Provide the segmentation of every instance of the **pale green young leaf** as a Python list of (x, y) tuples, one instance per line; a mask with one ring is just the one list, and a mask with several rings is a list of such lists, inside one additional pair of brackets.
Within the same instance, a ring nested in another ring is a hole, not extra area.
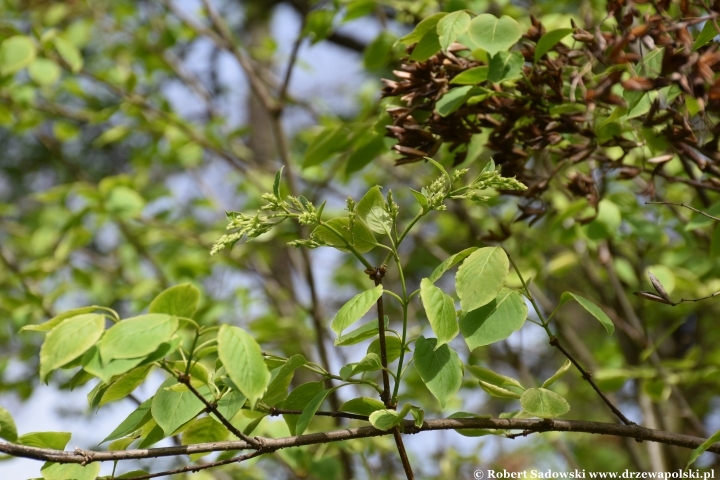
[(153, 353), (163, 343), (169, 341), (178, 328), (179, 323), (177, 318), (166, 314), (147, 314), (120, 321), (111, 327), (105, 334), (97, 346), (103, 363), (107, 363), (111, 360), (118, 359), (128, 359), (142, 357)]
[(302, 435), (309, 425), (315, 414), (329, 394), (337, 388), (332, 388), (319, 393), (313, 397), (303, 409), (298, 418), (295, 429), (295, 435)]
[(220, 398), (217, 402), (217, 409), (223, 417), (229, 420), (233, 418), (242, 408), (246, 401), (246, 397), (236, 390), (231, 390)]
[(31, 432), (18, 437), (16, 443), (22, 445), (33, 447), (60, 450), (64, 450), (71, 437), (71, 433), (67, 432)]
[(434, 55), (438, 53), (441, 49), (438, 32), (434, 29), (424, 34), (424, 35), (415, 46), (410, 56), (410, 60), (418, 62), (424, 62)]
[(437, 338), (426, 339), (421, 335), (417, 341), (414, 356), (414, 365), (421, 378), (432, 394), (438, 399), (440, 405), (443, 409), (447, 401), (455, 395), (461, 386), (463, 375), (463, 365), (458, 356), (447, 344), (436, 349)]
[(569, 369), (571, 368), (572, 364), (570, 360), (566, 360), (562, 366), (550, 377), (542, 384), (541, 388), (546, 388), (551, 385), (556, 381), (566, 374)]
[(563, 28), (550, 31), (544, 34), (537, 43), (535, 51), (534, 61), (536, 62), (544, 56), (548, 51), (569, 34), (574, 32), (575, 28)]
[(74, 309), (67, 311), (52, 318), (46, 322), (36, 325), (27, 325), (21, 328), (19, 332), (30, 331), (39, 331), (44, 332), (52, 330), (65, 320), (82, 314), (91, 313), (97, 310), (105, 310), (117, 317), (117, 315), (113, 310), (97, 306), (88, 306)]
[(74, 45), (72, 43), (61, 37), (58, 36), (54, 38), (54, 44), (57, 51), (60, 56), (68, 65), (73, 73), (79, 72), (83, 66), (83, 59), (80, 50)]
[(542, 418), (555, 418), (563, 415), (569, 412), (570, 407), (567, 401), (561, 396), (549, 390), (542, 388), (533, 388), (525, 391), (520, 398), (521, 405), (524, 411), (534, 416)]
[[(350, 251), (347, 247), (348, 244), (352, 246), (360, 253), (365, 253), (376, 247), (376, 240), (372, 232), (362, 220), (356, 219), (353, 226), (353, 233), (351, 237), (350, 232), (350, 223), (348, 217), (339, 217), (327, 221), (313, 230), (312, 237), (324, 244), (344, 252)], [(340, 237), (333, 231), (329, 228), (325, 226), (326, 224), (338, 232)]]
[(411, 33), (401, 38), (398, 42), (408, 45), (419, 42), (427, 32), (435, 30), (439, 21), (449, 13), (444, 12), (438, 12), (422, 20), (414, 29)]
[(194, 315), (200, 298), (200, 292), (196, 287), (189, 283), (178, 285), (169, 288), (160, 293), (151, 303), (147, 313), (158, 313), (190, 318)]
[(481, 14), (474, 18), (470, 24), (468, 30), (471, 40), (479, 47), (485, 50), (490, 56), (495, 55), (498, 51), (510, 49), (522, 36), (522, 29), (518, 22), (508, 16), (503, 16), (499, 19), (491, 14)]
[(375, 186), (369, 190), (357, 204), (355, 210), (360, 218), (373, 232), (383, 234), (390, 236), (392, 229), (392, 220), (386, 209), (387, 202), (381, 192), (381, 187)]
[(455, 304), (452, 298), (437, 287), (433, 285), (429, 279), (426, 278), (421, 280), (420, 294), (425, 311), (430, 324), (437, 338), (437, 342), (436, 349), (449, 342), (459, 334), (459, 328), (456, 316)]
[(40, 351), (40, 378), (46, 380), (49, 374), (54, 370), (81, 356), (97, 342), (103, 334), (105, 319), (104, 315), (98, 314), (82, 314), (66, 320), (48, 333)]
[(124, 398), (137, 388), (146, 378), (153, 366), (151, 365), (141, 367), (137, 368), (123, 375), (113, 382), (103, 394), (99, 404), (99, 406)]
[(501, 51), (492, 56), (489, 63), (488, 80), (494, 83), (500, 83), (507, 80), (511, 80), (520, 77), (522, 73), (522, 68), (524, 64), (524, 58), (519, 52), (511, 52)]
[(454, 112), (462, 106), (472, 93), (473, 85), (467, 85), (465, 86), (453, 88), (447, 91), (435, 104), (435, 109), (439, 115), (446, 117)]
[[(166, 436), (170, 435), (178, 428), (199, 414), (205, 407), (202, 401), (189, 391), (179, 392), (173, 391), (169, 388), (180, 383), (174, 378), (169, 378), (163, 382), (157, 391), (153, 399), (151, 408), (152, 416), (161, 428)], [(212, 400), (213, 398), (207, 387), (201, 387), (197, 390), (207, 399)]]
[(685, 468), (689, 468), (709, 447), (718, 442), (720, 442), (720, 431), (717, 431), (709, 438), (698, 447), (692, 450), (692, 451)]
[(482, 66), (474, 67), (463, 71), (454, 77), (450, 82), (451, 84), (470, 85), (476, 85), (488, 79), (489, 67), (487, 64)]
[(705, 21), (703, 28), (698, 35), (693, 44), (693, 50), (697, 50), (711, 41), (720, 34), (717, 28), (717, 19), (712, 19)]
[(521, 398), (521, 395), (515, 392), (510, 390), (487, 382), (480, 380), (479, 383), (482, 389), (487, 393), (492, 396), (500, 398), (517, 399)]
[(238, 388), (249, 400), (251, 409), (254, 409), (257, 402), (263, 396), (271, 379), (271, 375), (263, 360), (261, 348), (255, 340), (244, 330), (238, 327), (222, 325), (218, 333), (218, 354), (225, 367), (230, 378)]
[(0, 74), (5, 75), (9, 75), (31, 64), (35, 60), (36, 54), (36, 48), (34, 42), (29, 36), (17, 35), (5, 39), (0, 45)]
[[(345, 346), (354, 345), (363, 341), (377, 336), (379, 332), (377, 319), (375, 319), (352, 331), (342, 335), (337, 338), (334, 343), (335, 346)], [(385, 316), (385, 324), (387, 328), (389, 321), (387, 316)]]
[(10, 442), (16, 442), (17, 438), (17, 431), (15, 423), (10, 413), (4, 408), (0, 406), (0, 437)]
[(109, 384), (114, 376), (123, 374), (139, 366), (148, 364), (161, 359), (173, 353), (179, 346), (181, 339), (177, 337), (168, 342), (161, 343), (159, 347), (148, 356), (129, 359), (115, 359), (105, 363), (101, 360), (98, 348), (94, 346), (87, 351), (83, 356), (81, 362), (85, 371), (99, 378)]
[(445, 272), (449, 270), (462, 261), (478, 249), (477, 247), (470, 247), (459, 252), (449, 257), (438, 266), (432, 273), (428, 278), (431, 283), (435, 283)]
[(340, 411), (370, 416), (374, 412), (385, 408), (384, 404), (380, 401), (376, 399), (365, 397), (359, 397), (346, 402), (338, 409)]
[(331, 328), (339, 337), (344, 330), (362, 318), (378, 300), (382, 296), (383, 289), (383, 285), (378, 285), (373, 288), (356, 295), (342, 306), (331, 323)]
[[(476, 437), (495, 434), (492, 430), (482, 429), (456, 429), (455, 431), (461, 435), (468, 437)], [(492, 415), (481, 415), (472, 413), (464, 412), (457, 412), (452, 414), (447, 418), (492, 418)]]
[(341, 369), (340, 376), (345, 380), (359, 373), (380, 370), (382, 366), (380, 358), (376, 353), (368, 353), (361, 361), (347, 365)]
[(369, 416), (369, 420), (373, 427), (377, 428), (377, 429), (386, 431), (401, 423), (405, 415), (401, 416), (401, 412), (395, 410), (383, 409), (374, 412)]
[(49, 86), (55, 84), (60, 77), (61, 73), (60, 67), (53, 61), (43, 58), (37, 58), (28, 68), (28, 73), (31, 79), (37, 84), (41, 86)]
[[(323, 382), (312, 382), (303, 384), (292, 390), (281, 407), (285, 410), (304, 410), (307, 405), (319, 394), (324, 391), (324, 387)], [(292, 414), (284, 414), (283, 417), (288, 426), (291, 435), (296, 435), (296, 425), (300, 415)]]
[(125, 419), (100, 443), (103, 443), (123, 437), (130, 434), (140, 428), (152, 418), (151, 409), (152, 403), (154, 396), (144, 401), (141, 405), (140, 405)]
[(303, 356), (298, 354), (290, 357), (284, 365), (279, 368), (279, 370), (270, 383), (263, 398), (263, 402), (272, 406), (286, 398), (288, 394), (288, 389), (293, 378), (295, 370), (305, 365), (306, 360)]
[(126, 450), (129, 445), (138, 438), (132, 437), (126, 437), (110, 442), (107, 446), (107, 450), (110, 451)]
[(527, 307), (521, 294), (516, 291), (503, 287), (494, 299), (481, 307), (464, 314), (459, 323), (461, 332), (470, 350), (506, 339), (514, 332), (522, 327), (527, 317)]
[(447, 15), (440, 19), (437, 25), (437, 32), (439, 36), (439, 41), (442, 49), (446, 50), (454, 43), (458, 36), (466, 32), (470, 24), (471, 19), (468, 13), (462, 10), (458, 10)]
[(478, 379), (490, 384), (502, 387), (511, 386), (524, 390), (524, 388), (516, 379), (499, 374), (489, 369), (483, 367), (471, 365), (466, 365), (466, 369), (474, 376)]
[(160, 426), (156, 424), (150, 429), (146, 433), (146, 428), (152, 426), (149, 423), (143, 430), (142, 440), (140, 442), (137, 447), (143, 449), (151, 446), (168, 436)]
[(509, 269), (509, 262), (506, 254), (501, 247), (487, 247), (476, 250), (464, 260), (456, 275), (456, 289), (464, 314), (489, 303), (494, 299), (504, 285)]
[(574, 299), (587, 311), (601, 323), (609, 335), (612, 335), (615, 327), (611, 319), (597, 306), (589, 300), (579, 295), (568, 292), (564, 292), (556, 309), (568, 301)]
[[(201, 443), (218, 442), (226, 440), (230, 433), (226, 427), (219, 422), (210, 417), (198, 418), (190, 422), (189, 426), (183, 431), (181, 438), (181, 445), (191, 445)], [(190, 459), (194, 461), (212, 452), (190, 454)]]
[(97, 462), (90, 463), (84, 466), (70, 463), (66, 464), (47, 462), (41, 468), (41, 473), (44, 480), (95, 480), (100, 472), (101, 464)]

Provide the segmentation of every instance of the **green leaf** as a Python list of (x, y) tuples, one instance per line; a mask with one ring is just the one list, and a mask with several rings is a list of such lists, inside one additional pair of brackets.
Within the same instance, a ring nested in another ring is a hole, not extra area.
[(226, 369), (230, 378), (250, 402), (250, 408), (254, 409), (257, 402), (263, 395), (271, 380), (270, 372), (264, 362), (260, 346), (246, 331), (238, 327), (222, 325), (218, 333), (218, 354)]
[[(401, 339), (393, 335), (386, 335), (385, 342), (388, 365), (399, 358), (401, 349)], [(378, 338), (369, 345), (367, 351), (368, 354), (373, 353), (380, 356), (380, 339)], [(405, 352), (410, 351), (406, 345)]]
[(359, 373), (371, 371), (376, 371), (382, 369), (382, 364), (379, 355), (374, 353), (368, 353), (361, 361), (354, 364), (346, 365), (340, 372), (341, 377), (345, 380)]
[(54, 317), (46, 322), (38, 325), (27, 325), (21, 328), (19, 332), (28, 331), (39, 331), (43, 332), (51, 330), (67, 319), (83, 314), (90, 313), (101, 308), (94, 306), (89, 306), (70, 310)]
[(280, 198), (280, 185), (282, 173), (284, 166), (282, 166), (276, 173), (273, 185), (273, 192), (276, 198)]
[[(181, 426), (199, 414), (205, 407), (202, 401), (195, 396), (191, 391), (187, 390), (179, 392), (169, 388), (180, 383), (174, 378), (168, 378), (161, 385), (153, 398), (151, 408), (152, 416), (163, 431), (166, 437), (170, 435)], [(207, 387), (199, 387), (198, 391), (205, 396), (212, 400), (212, 395)]]
[[(338, 337), (333, 344), (336, 346), (346, 346), (353, 345), (374, 337), (379, 333), (378, 323), (377, 318), (352, 331)], [(389, 322), (388, 317), (385, 315), (385, 325), (387, 326)]]
[(483, 14), (474, 18), (471, 22), (468, 30), (471, 40), (479, 47), (485, 50), (490, 56), (495, 55), (498, 51), (510, 49), (522, 36), (522, 29), (518, 22), (507, 16), (503, 16), (499, 19), (493, 15), (489, 14)]
[(459, 252), (451, 256), (441, 263), (432, 273), (428, 278), (431, 283), (435, 283), (444, 273), (462, 261), (478, 249), (477, 247), (470, 247)]
[(620, 210), (615, 204), (605, 198), (599, 204), (598, 215), (587, 227), (587, 234), (590, 239), (597, 240), (607, 238), (612, 238), (616, 235), (622, 221), (622, 216)]
[[(350, 234), (349, 221), (349, 217), (334, 218), (315, 228), (311, 235), (319, 241), (344, 252), (350, 252), (346, 245), (350, 243), (360, 253), (365, 253), (376, 247), (376, 240), (371, 230), (361, 220), (356, 219), (354, 223), (352, 238)], [(341, 234), (340, 237), (324, 225), (326, 224), (333, 228)]]
[(476, 250), (464, 260), (456, 275), (456, 290), (459, 297), (463, 312), (469, 312), (487, 304), (494, 299), (504, 285), (509, 269), (509, 261), (503, 249), (499, 247), (487, 247)]
[(709, 438), (699, 446), (697, 448), (693, 449), (687, 463), (686, 469), (690, 467), (706, 450), (714, 444), (720, 441), (720, 431), (718, 431)]
[(710, 254), (710, 258), (715, 258), (720, 257), (720, 223), (713, 231), (711, 239)]
[(123, 320), (115, 324), (107, 331), (98, 344), (99, 353), (103, 363), (107, 364), (110, 360), (119, 359), (128, 359), (142, 357), (150, 354), (157, 350), (162, 343), (169, 342), (171, 338), (178, 329), (179, 323), (177, 318), (166, 314), (151, 313)]
[(695, 40), (693, 44), (693, 50), (697, 50), (711, 41), (720, 33), (717, 29), (715, 21), (712, 19), (706, 21), (702, 29)]
[(322, 130), (308, 146), (302, 162), (302, 167), (307, 168), (321, 164), (328, 160), (335, 154), (343, 150), (350, 142), (351, 136), (347, 129), (339, 126), (337, 127), (329, 127)]
[(104, 443), (108, 441), (115, 440), (130, 434), (140, 428), (152, 418), (151, 409), (152, 403), (154, 396), (145, 401), (140, 405), (103, 440), (99, 443)]
[(374, 412), (385, 408), (384, 404), (380, 401), (376, 399), (365, 397), (359, 397), (346, 402), (338, 409), (340, 411), (369, 416)]
[(41, 469), (41, 473), (44, 480), (95, 480), (100, 472), (101, 464), (98, 462), (89, 463), (86, 467), (79, 464), (65, 464), (50, 462), (46, 462)]
[(443, 12), (438, 12), (424, 19), (419, 23), (417, 25), (411, 33), (401, 38), (398, 42), (408, 45), (419, 42), (425, 35), (428, 32), (436, 30), (436, 27), (440, 20), (449, 13)]
[(566, 374), (569, 369), (571, 368), (572, 364), (570, 360), (566, 360), (562, 366), (557, 370), (555, 374), (554, 374), (543, 383), (541, 387), (546, 388), (553, 384), (556, 381)]
[[(689, 222), (685, 226), (685, 231), (690, 231), (709, 226), (716, 222), (716, 221), (706, 216), (702, 215), (698, 213), (694, 213)], [(716, 217), (720, 216), (720, 202), (718, 202), (706, 209), (703, 209), (704, 212), (708, 214)]]
[(603, 127), (619, 119), (628, 113), (627, 107), (617, 106), (613, 111), (598, 127), (598, 129)]
[(466, 313), (460, 320), (460, 329), (471, 351), (478, 347), (491, 344), (505, 339), (522, 327), (527, 317), (527, 307), (522, 296), (519, 292), (503, 287), (493, 301), (479, 308)]
[[(307, 405), (319, 394), (324, 390), (323, 382), (311, 382), (300, 385), (293, 390), (283, 404), (282, 408), (285, 410), (304, 410)], [(298, 421), (299, 415), (290, 415), (284, 414), (283, 416), (288, 426), (291, 435), (296, 435), (296, 425)]]
[[(105, 210), (111, 215), (120, 218), (134, 218), (140, 215), (145, 205), (145, 201), (139, 193), (132, 188), (122, 185), (117, 185), (110, 191), (104, 204)], [(94, 141), (95, 148), (99, 148), (104, 145), (121, 139), (129, 132), (124, 126), (118, 126), (122, 128), (113, 127), (112, 129), (106, 131)]]
[(640, 61), (639, 70), (640, 74), (650, 79), (657, 78), (660, 74), (662, 70), (662, 64), (665, 48), (661, 47), (653, 50), (644, 55), (641, 62)]
[(148, 313), (159, 313), (183, 317), (192, 318), (197, 308), (200, 297), (200, 292), (196, 287), (188, 283), (177, 285), (169, 288), (160, 293), (151, 303), (149, 307)]
[(64, 450), (71, 437), (71, 433), (67, 432), (32, 432), (20, 436), (16, 439), (18, 444), (33, 447), (60, 450)]
[(424, 194), (413, 189), (410, 189), (410, 190), (412, 194), (423, 209), (424, 210), (427, 208), (428, 204), (428, 200), (426, 196)]
[(357, 204), (355, 210), (357, 214), (373, 232), (383, 234), (390, 236), (392, 229), (392, 220), (386, 209), (387, 203), (381, 192), (381, 187), (375, 186), (370, 189)]
[(381, 69), (386, 66), (391, 57), (393, 46), (397, 38), (391, 33), (384, 30), (366, 47), (363, 58), (363, 62), (366, 69), (370, 71), (376, 71)]
[(439, 36), (436, 30), (431, 30), (426, 33), (413, 49), (409, 59), (418, 62), (424, 62), (441, 50)]
[(534, 61), (536, 62), (542, 58), (548, 51), (569, 34), (574, 32), (575, 28), (563, 28), (551, 31), (544, 34), (537, 43), (535, 51)]
[(81, 362), (85, 371), (99, 378), (109, 384), (114, 376), (123, 374), (138, 366), (151, 363), (167, 356), (174, 352), (179, 346), (182, 338), (176, 337), (169, 342), (162, 343), (154, 352), (147, 356), (130, 359), (118, 359), (112, 360), (107, 363), (103, 363), (100, 356), (98, 348), (94, 346), (83, 355)]
[(497, 373), (489, 369), (482, 367), (470, 365), (466, 365), (467, 370), (478, 379), (490, 384), (502, 387), (508, 386), (517, 387), (524, 391), (524, 387), (515, 379)]
[(552, 391), (542, 388), (533, 388), (525, 391), (519, 400), (524, 411), (534, 416), (541, 418), (555, 418), (564, 415), (569, 412), (570, 408), (569, 404), (564, 398)]
[(401, 423), (405, 415), (400, 416), (402, 412), (395, 411), (397, 410), (382, 409), (374, 412), (369, 416), (369, 420), (372, 426), (380, 430), (388, 430)]
[(611, 319), (597, 306), (592, 302), (579, 295), (568, 292), (564, 292), (556, 309), (568, 301), (574, 299), (587, 311), (601, 323), (605, 328), (608, 334), (612, 335), (615, 327)]
[(439, 115), (446, 117), (461, 107), (469, 97), (473, 88), (470, 84), (462, 87), (453, 88), (447, 91), (435, 104), (435, 109)]
[[(482, 429), (456, 429), (455, 431), (461, 435), (468, 437), (476, 437), (495, 434), (492, 430)], [(452, 414), (447, 418), (492, 418), (492, 415), (480, 415), (472, 413), (464, 412), (457, 412)]]
[(500, 398), (515, 399), (521, 398), (521, 395), (515, 392), (505, 388), (480, 380), (479, 383), (482, 389), (487, 393), (492, 396)]
[(80, 50), (70, 42), (59, 36), (54, 38), (54, 44), (57, 51), (60, 56), (69, 66), (72, 72), (75, 73), (79, 72), (83, 66), (83, 59)]
[(331, 323), (331, 327), (334, 332), (340, 336), (344, 330), (364, 316), (376, 303), (381, 296), (383, 291), (382, 284), (356, 295), (341, 307), (337, 314)]
[(155, 424), (154, 427), (152, 424), (148, 424), (143, 430), (143, 434), (141, 442), (138, 444), (138, 448), (142, 449), (150, 446), (158, 442), (167, 436), (159, 425)]
[(147, 365), (135, 369), (123, 375), (113, 382), (104, 393), (100, 401), (99, 406), (124, 398), (137, 388), (146, 378), (153, 366), (154, 365)]
[(455, 304), (452, 298), (437, 287), (433, 285), (429, 279), (426, 278), (421, 280), (420, 294), (427, 317), (434, 332), (437, 338), (437, 342), (436, 349), (449, 342), (460, 333), (456, 316)]
[(386, 138), (382, 135), (376, 134), (372, 132), (366, 132), (367, 137), (361, 142), (356, 144), (357, 146), (347, 159), (347, 165), (344, 173), (349, 176), (353, 173), (359, 171), (371, 162), (378, 156), (387, 151), (385, 143)]
[[(183, 432), (181, 439), (181, 445), (191, 445), (201, 443), (218, 442), (226, 440), (230, 433), (227, 428), (217, 421), (210, 417), (204, 417), (193, 420)], [(191, 454), (190, 459), (194, 461), (212, 452)]]
[(4, 408), (0, 406), (0, 437), (10, 442), (16, 442), (17, 438), (18, 439), (16, 426), (12, 417), (10, 413)]
[(511, 52), (501, 51), (491, 57), (489, 64), (488, 80), (494, 83), (499, 83), (503, 81), (520, 77), (522, 73), (522, 68), (524, 64), (524, 58), (519, 52)]
[(468, 13), (462, 10), (458, 10), (447, 15), (440, 19), (436, 27), (439, 37), (439, 41), (442, 49), (446, 50), (454, 43), (458, 36), (466, 32), (470, 24), (471, 19)]
[(280, 367), (277, 373), (270, 383), (263, 398), (263, 402), (271, 406), (285, 399), (288, 394), (288, 390), (296, 369), (301, 367), (306, 364), (306, 359), (301, 355), (292, 355), (282, 367)]
[(224, 418), (231, 420), (242, 408), (246, 401), (246, 397), (236, 390), (231, 390), (220, 398), (217, 402), (217, 409)]
[(463, 365), (456, 352), (450, 349), (448, 345), (444, 345), (436, 349), (437, 338), (426, 339), (421, 335), (416, 342), (414, 358), (415, 367), (423, 381), (431, 392), (438, 400), (443, 409), (447, 401), (455, 395), (461, 386), (463, 375)]
[(450, 82), (451, 84), (472, 85), (476, 85), (488, 79), (489, 65), (484, 65), (482, 66), (474, 67), (463, 71), (454, 77)]
[(297, 421), (294, 435), (302, 435), (305, 431), (318, 410), (328, 395), (338, 387), (335, 387), (321, 392), (314, 396), (308, 403), (303, 410)]
[(304, 34), (309, 37), (313, 45), (318, 42), (324, 40), (329, 35), (332, 30), (335, 14), (334, 10), (319, 9), (313, 11), (308, 14), (305, 24)]
[(104, 315), (98, 314), (83, 314), (68, 319), (48, 333), (40, 350), (40, 377), (45, 381), (50, 373), (56, 369), (79, 357), (94, 345), (103, 334), (105, 319)]
[(36, 56), (36, 48), (34, 43), (30, 37), (19, 35), (6, 38), (0, 45), (0, 74), (5, 75), (9, 75), (33, 63)]
[(49, 86), (55, 84), (60, 77), (61, 73), (60, 67), (54, 62), (50, 60), (42, 58), (37, 58), (28, 68), (28, 73), (31, 79), (37, 84), (41, 86)]

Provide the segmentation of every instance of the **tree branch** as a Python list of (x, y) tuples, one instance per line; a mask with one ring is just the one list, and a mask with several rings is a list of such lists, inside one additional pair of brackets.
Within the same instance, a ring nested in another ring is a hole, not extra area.
[[(461, 429), (481, 429), (518, 430), (532, 432), (543, 432), (547, 431), (587, 433), (632, 438), (638, 441), (649, 441), (691, 449), (699, 447), (706, 439), (667, 431), (649, 429), (638, 425), (624, 425), (613, 423), (570, 420), (562, 420), (483, 418), (472, 418), (454, 419), (446, 418), (426, 420), (421, 427), (415, 427), (411, 419), (402, 423), (403, 432), (412, 434), (427, 431)], [(144, 449), (109, 451), (90, 451), (79, 449), (69, 451), (41, 448), (0, 442), (0, 452), (13, 456), (60, 463), (70, 463), (87, 464), (93, 462), (102, 462), (152, 458), (224, 451), (249, 449), (254, 447), (244, 441), (223, 441), (180, 446)], [(367, 426), (275, 439), (263, 438), (263, 451), (272, 451), (280, 449), (389, 435), (394, 432), (379, 430), (371, 426)], [(720, 441), (706, 450), (720, 455)]]

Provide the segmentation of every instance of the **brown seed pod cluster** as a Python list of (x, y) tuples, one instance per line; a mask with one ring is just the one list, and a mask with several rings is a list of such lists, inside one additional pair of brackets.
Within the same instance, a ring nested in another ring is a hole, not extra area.
[[(397, 164), (413, 163), (436, 153), (442, 144), (447, 143), (457, 165), (465, 160), (472, 135), (488, 130), (487, 145), (504, 176), (514, 176), (529, 187), (526, 192), (513, 192), (537, 200), (555, 177), (561, 177), (567, 191), (596, 205), (602, 195), (602, 179), (609, 174), (629, 179), (645, 173), (650, 181), (657, 176), (693, 185), (705, 199), (707, 190), (720, 191), (720, 123), (720, 50), (714, 41), (694, 49), (695, 38), (706, 21), (720, 27), (720, 0), (709, 6), (699, 1), (692, 2), (609, 0), (606, 20), (585, 30), (574, 25), (572, 48), (560, 42), (535, 62), (535, 49), (546, 28), (536, 19), (515, 48), (525, 59), (522, 78), (498, 84), (487, 81), (478, 84), (489, 92), (444, 117), (436, 111), (436, 102), (451, 89), (460, 87), (451, 83), (456, 75), (485, 63), (472, 59), (467, 47), (458, 43), (422, 62), (405, 60), (395, 72), (396, 79), (384, 81), (383, 97), (399, 97), (402, 105), (387, 109), (393, 121), (386, 133), (399, 141), (393, 148), (402, 155)], [(596, 169), (596, 175), (574, 172), (561, 173), (566, 166), (590, 161)], [(667, 163), (678, 155), (686, 173), (679, 177), (664, 171)], [(628, 154), (649, 145), (655, 156)], [(617, 147), (614, 155), (610, 158), (607, 147)], [(698, 168), (702, 175), (693, 176)]]

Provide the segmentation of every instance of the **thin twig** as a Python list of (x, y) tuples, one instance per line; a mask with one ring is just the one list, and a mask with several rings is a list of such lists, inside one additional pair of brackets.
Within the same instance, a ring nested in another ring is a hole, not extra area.
[(234, 463), (238, 463), (272, 452), (268, 450), (259, 450), (251, 453), (238, 456), (225, 460), (191, 466), (191, 465), (176, 469), (144, 475), (129, 477), (125, 477), (129, 480), (143, 480), (184, 473), (195, 472)]
[(306, 15), (303, 15), (300, 25), (298, 36), (293, 46), (286, 70), (285, 75), (278, 94), (278, 100), (279, 104), (277, 110), (276, 108), (277, 115), (280, 115), (285, 106), (285, 101), (291, 78), (294, 68), (297, 62), (298, 53), (304, 37), (304, 32), (306, 21)]
[(186, 386), (198, 399), (202, 401), (206, 408), (216, 416), (227, 429), (237, 437), (251, 445), (255, 448), (258, 449), (262, 448), (262, 443), (256, 439), (248, 436), (231, 424), (227, 418), (219, 412), (216, 406), (209, 402), (205, 398), (191, 383), (190, 376), (181, 373), (177, 375), (178, 381)]
[[(325, 416), (339, 418), (345, 418), (357, 420), (370, 421), (368, 416), (339, 411), (318, 411), (314, 413), (317, 416)], [(274, 407), (270, 409), (270, 416), (285, 415), (298, 415), (302, 414), (302, 410), (292, 410), (280, 409)]]
[(393, 429), (393, 434), (398, 451), (401, 459), (406, 476), (408, 480), (414, 480), (414, 475), (404, 445), (398, 426)]
[(688, 205), (681, 203), (676, 203), (670, 202), (660, 201), (658, 202), (645, 202), (646, 205), (652, 204), (665, 205), (669, 205), (683, 207), (691, 210), (699, 214), (714, 220), (716, 221), (720, 221), (720, 218), (711, 215), (707, 213)]

